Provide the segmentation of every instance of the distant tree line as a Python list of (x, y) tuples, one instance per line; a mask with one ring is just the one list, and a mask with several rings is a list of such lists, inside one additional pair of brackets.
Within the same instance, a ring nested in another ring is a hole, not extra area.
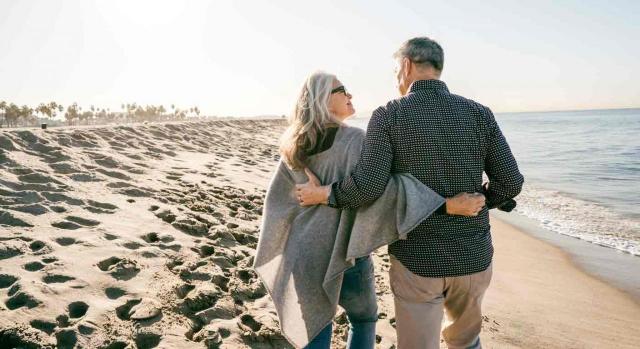
[(197, 106), (181, 109), (172, 104), (169, 111), (162, 105), (149, 105), (143, 106), (133, 103), (121, 104), (121, 111), (113, 111), (109, 108), (100, 108), (92, 105), (84, 110), (76, 102), (66, 107), (55, 102), (40, 103), (35, 109), (26, 105), (20, 106), (0, 100), (0, 127), (38, 126), (41, 122), (58, 123), (62, 122), (56, 116), (62, 116), (67, 125), (92, 125), (116, 123), (151, 122), (184, 120), (188, 118), (200, 118), (200, 111)]

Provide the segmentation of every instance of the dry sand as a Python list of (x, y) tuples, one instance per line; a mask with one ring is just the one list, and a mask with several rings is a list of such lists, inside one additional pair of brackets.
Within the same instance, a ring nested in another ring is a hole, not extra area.
[[(278, 331), (277, 319), (267, 294), (251, 269), (265, 189), (277, 160), (276, 142), (285, 125), (279, 120), (256, 121), (216, 121), (40, 130), (0, 130), (0, 348), (19, 346), (25, 348), (53, 347), (64, 348), (284, 348), (289, 347)], [(482, 337), (486, 348), (629, 348), (640, 341), (640, 307), (624, 294), (579, 271), (561, 251), (494, 220), (496, 253), (494, 279), (485, 302), (486, 319)], [(380, 314), (378, 329), (379, 348), (394, 347), (393, 304), (387, 280), (388, 258), (383, 248), (375, 253)], [(337, 317), (335, 347), (343, 347), (347, 328), (344, 314)]]

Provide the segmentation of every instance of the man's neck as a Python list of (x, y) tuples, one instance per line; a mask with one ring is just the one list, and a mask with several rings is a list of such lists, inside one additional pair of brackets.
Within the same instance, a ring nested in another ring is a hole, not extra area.
[(408, 86), (406, 92), (403, 93), (403, 95), (405, 95), (410, 92), (409, 91), (411, 87), (416, 81), (425, 80), (439, 80), (439, 76), (435, 76), (431, 74), (421, 74), (417, 76), (411, 82)]
[(432, 74), (421, 74), (416, 76), (412, 83), (416, 81), (425, 80), (439, 80), (440, 77)]

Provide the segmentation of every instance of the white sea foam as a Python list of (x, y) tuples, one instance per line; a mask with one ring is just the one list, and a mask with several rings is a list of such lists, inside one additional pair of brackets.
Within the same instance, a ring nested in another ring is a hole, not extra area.
[(539, 188), (527, 184), (523, 191), (517, 198), (518, 205), (515, 211), (539, 222), (545, 228), (554, 232), (582, 239), (592, 243), (612, 248), (635, 255), (640, 257), (640, 221), (624, 217), (603, 206), (571, 197), (561, 192)]

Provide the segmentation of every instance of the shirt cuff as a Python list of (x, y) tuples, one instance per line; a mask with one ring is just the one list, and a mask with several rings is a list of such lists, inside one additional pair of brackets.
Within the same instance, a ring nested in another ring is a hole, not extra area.
[(337, 200), (335, 196), (336, 182), (335, 182), (331, 184), (331, 188), (327, 206), (334, 208), (338, 208), (338, 205)]

